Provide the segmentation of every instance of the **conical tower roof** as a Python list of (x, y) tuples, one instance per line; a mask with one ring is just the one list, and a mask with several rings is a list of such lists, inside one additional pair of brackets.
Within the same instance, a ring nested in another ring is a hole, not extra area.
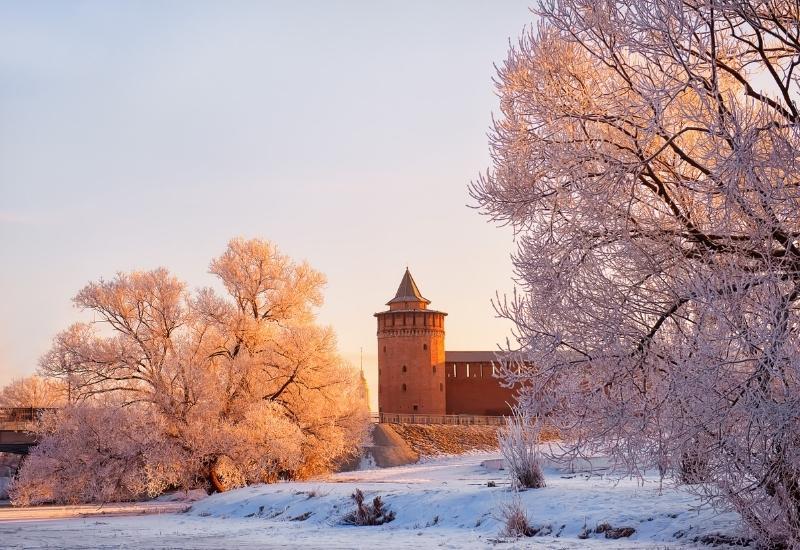
[(408, 268), (406, 270), (401, 281), (396, 294), (394, 298), (387, 302), (387, 305), (400, 302), (423, 302), (430, 305), (430, 301), (423, 297), (420, 292)]

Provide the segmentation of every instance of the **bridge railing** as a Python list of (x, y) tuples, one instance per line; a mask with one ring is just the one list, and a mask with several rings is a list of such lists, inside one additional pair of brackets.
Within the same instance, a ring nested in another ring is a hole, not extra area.
[(458, 415), (430, 415), (387, 413), (378, 413), (378, 421), (382, 423), (411, 424), (463, 425), (478, 425), (501, 426), (505, 425), (505, 416)]
[(5, 423), (20, 423), (33, 422), (39, 419), (42, 413), (47, 411), (56, 410), (55, 408), (16, 407), (0, 407), (0, 424)]

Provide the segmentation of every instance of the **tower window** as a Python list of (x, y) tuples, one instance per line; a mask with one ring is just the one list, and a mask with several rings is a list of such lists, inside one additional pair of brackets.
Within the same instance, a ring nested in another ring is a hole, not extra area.
[(427, 350), (428, 348), (427, 344), (423, 344), (423, 350)]
[(407, 370), (407, 369), (406, 365), (403, 365), (402, 368), (402, 372), (406, 372)]
[(403, 384), (402, 385), (402, 391), (404, 391), (404, 393), (407, 389), (407, 387), (405, 383)]
[(444, 387), (443, 388), (443, 383), (440, 383), (440, 391), (443, 391)]
[(414, 404), (416, 405), (413, 405), (413, 411), (417, 411), (418, 409), (418, 405)]
[(432, 368), (433, 375), (434, 374), (436, 373), (436, 365), (433, 365)]
[(386, 353), (386, 346), (383, 346), (383, 352)]

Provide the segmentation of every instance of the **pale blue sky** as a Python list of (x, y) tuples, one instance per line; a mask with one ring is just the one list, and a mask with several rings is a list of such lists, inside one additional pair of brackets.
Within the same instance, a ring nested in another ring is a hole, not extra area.
[(494, 227), (468, 207), (467, 185), (488, 163), (487, 129), (498, 104), (490, 81), (509, 44), (531, 20), (526, 1), (312, 2), (19, 2), (0, 1), (0, 255), (0, 384), (32, 372), (55, 332), (86, 316), (72, 307), (71, 298), (86, 282), (121, 271), (166, 266), (194, 287), (212, 283), (206, 266), (232, 236), (271, 238), (288, 254), (308, 260), (330, 278), (320, 319), (336, 327), (342, 352), (356, 364), (362, 345), (369, 380), (375, 381), (375, 313), (393, 294), (407, 264), (434, 308), (447, 311), (447, 349), (491, 349), (508, 334), (508, 325), (494, 318), (490, 302), (495, 292), (511, 290), (511, 233)]

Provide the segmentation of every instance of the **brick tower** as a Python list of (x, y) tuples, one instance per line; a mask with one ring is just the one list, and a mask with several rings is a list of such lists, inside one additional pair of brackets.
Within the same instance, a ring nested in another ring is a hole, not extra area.
[(385, 413), (444, 415), (446, 411), (445, 372), (444, 319), (447, 313), (426, 309), (430, 301), (422, 296), (410, 272), (407, 268), (395, 296), (388, 302), (389, 310), (376, 313), (378, 323), (379, 411)]

